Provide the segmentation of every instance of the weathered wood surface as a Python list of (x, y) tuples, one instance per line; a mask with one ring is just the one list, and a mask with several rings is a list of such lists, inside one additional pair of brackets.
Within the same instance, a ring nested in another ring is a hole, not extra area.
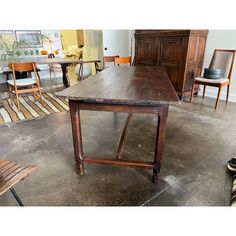
[(180, 102), (175, 91), (170, 81), (164, 68), (152, 66), (142, 66), (132, 67), (112, 66), (107, 69), (76, 84), (76, 85), (57, 93), (57, 96), (65, 97), (71, 100), (78, 100), (86, 102), (99, 103), (117, 104), (140, 105), (146, 105), (153, 106), (163, 104), (176, 104)]

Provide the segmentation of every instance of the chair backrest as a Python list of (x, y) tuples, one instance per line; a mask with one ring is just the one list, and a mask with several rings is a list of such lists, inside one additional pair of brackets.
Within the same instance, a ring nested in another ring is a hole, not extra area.
[(104, 56), (103, 59), (105, 63), (107, 62), (111, 62), (115, 63), (115, 58), (119, 57), (119, 55), (114, 55), (116, 56)]
[(9, 69), (10, 67), (14, 73), (14, 71), (23, 72), (33, 72), (36, 65), (35, 62), (27, 62), (25, 63), (12, 63), (8, 65)]
[(7, 66), (12, 69), (13, 74), (14, 86), (16, 86), (16, 73), (14, 72), (34, 72), (36, 82), (39, 83), (39, 77), (36, 71), (36, 63), (34, 62), (27, 62), (23, 63), (12, 63)]
[(103, 59), (103, 69), (110, 66), (111, 65), (115, 65), (115, 58), (119, 57), (119, 55), (116, 55), (112, 56), (104, 56)]
[(51, 54), (48, 54), (48, 58), (55, 58), (55, 56), (52, 52)]
[(131, 64), (131, 57), (118, 57), (120, 58), (115, 58), (115, 65), (126, 64), (132, 65)]
[(224, 77), (227, 78), (231, 79), (231, 76), (234, 63), (235, 54), (235, 50), (231, 50), (215, 49), (214, 52), (213, 56), (211, 60), (209, 68), (214, 69), (220, 69), (224, 70)]

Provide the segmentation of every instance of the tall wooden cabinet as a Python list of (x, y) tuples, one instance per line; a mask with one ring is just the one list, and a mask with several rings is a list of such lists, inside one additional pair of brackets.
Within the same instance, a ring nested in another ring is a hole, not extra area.
[[(190, 95), (192, 80), (193, 77), (200, 76), (202, 68), (205, 47), (208, 30), (135, 30), (135, 65), (156, 65), (165, 67), (169, 77), (176, 91), (180, 98), (186, 95)], [(195, 88), (195, 92), (197, 92), (199, 88)]]

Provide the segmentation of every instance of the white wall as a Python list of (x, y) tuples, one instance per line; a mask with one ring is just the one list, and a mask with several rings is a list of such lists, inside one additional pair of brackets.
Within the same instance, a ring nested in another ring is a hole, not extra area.
[(132, 57), (132, 62), (133, 62), (135, 54), (135, 38), (134, 36), (135, 30), (129, 30), (129, 42), (130, 54)]
[[(203, 64), (203, 68), (208, 68), (214, 49), (229, 49), (236, 50), (236, 30), (209, 30), (209, 31), (206, 44), (205, 54)], [(236, 102), (236, 65), (235, 65), (232, 73), (232, 79), (231, 83), (229, 100)], [(218, 89), (213, 87), (206, 87), (206, 96), (212, 97), (216, 97)], [(225, 100), (226, 94), (226, 87), (222, 89), (221, 99)], [(201, 91), (199, 94), (202, 94), (202, 88)]]
[(103, 30), (103, 50), (106, 46), (107, 50), (104, 50), (104, 56), (114, 55), (118, 55), (121, 57), (125, 57), (130, 55), (130, 30)]
[[(85, 60), (98, 60), (103, 61), (103, 34), (101, 30), (84, 30), (84, 39), (83, 58)], [(91, 68), (93, 74), (95, 74), (95, 71), (94, 64), (89, 64)]]
[[(61, 57), (63, 56), (62, 49), (61, 39), (61, 35), (59, 30), (41, 30), (42, 34), (50, 36), (52, 40), (51, 46), (52, 48), (52, 52), (53, 54), (54, 50), (59, 50), (59, 56)], [(43, 48), (48, 50), (49, 54), (50, 52), (50, 44), (46, 42), (43, 43)]]

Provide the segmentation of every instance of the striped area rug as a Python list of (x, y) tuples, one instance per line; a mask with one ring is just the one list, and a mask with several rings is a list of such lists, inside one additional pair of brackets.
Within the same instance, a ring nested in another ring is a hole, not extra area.
[(2, 100), (4, 107), (0, 109), (0, 125), (6, 124), (12, 122), (17, 122), (25, 120), (30, 120), (38, 117), (47, 115), (58, 112), (69, 110), (68, 102), (66, 99), (62, 98), (56, 98), (53, 93), (44, 93), (42, 94), (43, 98), (44, 106), (41, 105), (39, 96), (37, 94), (36, 97), (36, 101), (34, 101), (34, 97), (32, 95), (26, 96), (19, 96), (21, 112), (18, 111), (16, 104), (16, 99), (14, 98), (13, 106), (10, 105), (10, 99), (6, 99)]

